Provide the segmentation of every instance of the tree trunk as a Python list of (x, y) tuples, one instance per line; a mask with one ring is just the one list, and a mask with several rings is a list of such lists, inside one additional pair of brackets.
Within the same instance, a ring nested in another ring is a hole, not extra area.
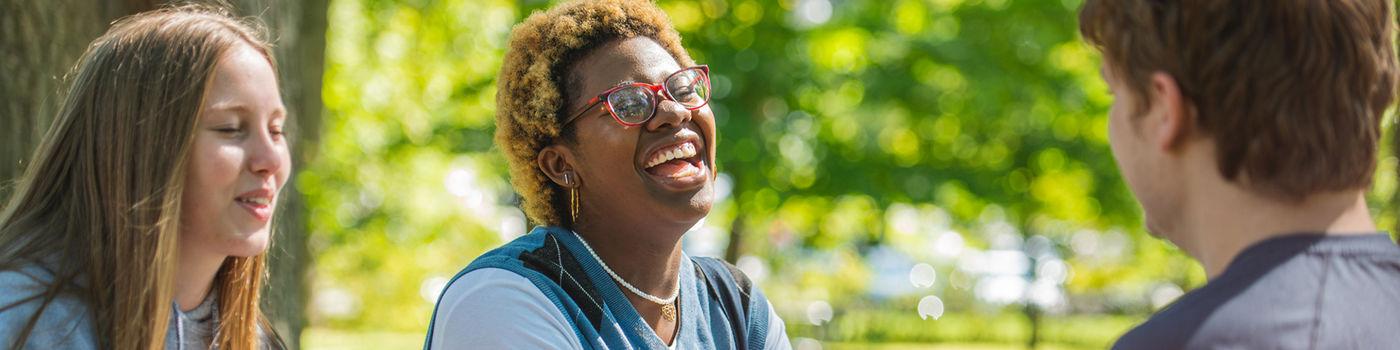
[[(745, 249), (743, 240), (745, 236), (745, 228), (747, 217), (744, 204), (739, 201), (737, 197), (741, 194), (742, 181), (737, 177), (731, 177), (730, 200), (734, 203), (735, 215), (730, 225), (726, 247), (723, 253), (723, 259), (733, 264), (737, 264)], [(740, 172), (735, 172), (733, 167), (729, 167), (730, 174), (737, 174)]]
[[(0, 200), (6, 197), (13, 182), (21, 173), (56, 111), (67, 83), (62, 79), (91, 41), (103, 33), (109, 24), (120, 17), (155, 8), (164, 1), (150, 0), (95, 1), (91, 0), (0, 0), (0, 73), (0, 135)], [(327, 0), (288, 1), (272, 0), (232, 0), (239, 15), (258, 17), (267, 24), (279, 63), (280, 85), (291, 120), (294, 166), (300, 166), (313, 159), (321, 121), (321, 91), (325, 41)], [(306, 241), (308, 231), (303, 198), (292, 180), (291, 187), (281, 193), (285, 199), (279, 212), (278, 228), (270, 254), (271, 277), (264, 295), (264, 307), (278, 332), (291, 347), (299, 349), (301, 332), (306, 325), (307, 272), (312, 260)]]
[[(1391, 139), (1391, 156), (1400, 158), (1400, 122), (1391, 123), (1390, 135)], [(1400, 189), (1396, 189), (1393, 193), (1387, 206), (1381, 209), (1387, 210), (1394, 215), (1394, 213), (1400, 212)], [(1400, 237), (1400, 217), (1392, 219), (1392, 226), (1388, 228), (1393, 239)], [(1396, 172), (1400, 174), (1400, 164), (1398, 162)], [(1396, 181), (1400, 182), (1400, 176)], [(1400, 186), (1400, 183), (1395, 185)]]
[(105, 30), (107, 24), (129, 12), (130, 6), (141, 6), (133, 2), (70, 0), (36, 1), (32, 0), (0, 0), (0, 72), (4, 72), (0, 80), (0, 198), (6, 198), (16, 180), (23, 171), (31, 154), (52, 120), (65, 88), (64, 77), (88, 44)]
[(736, 265), (743, 252), (743, 248), (744, 227), (746, 216), (740, 211), (735, 217), (731, 224), (728, 242), (722, 259)]

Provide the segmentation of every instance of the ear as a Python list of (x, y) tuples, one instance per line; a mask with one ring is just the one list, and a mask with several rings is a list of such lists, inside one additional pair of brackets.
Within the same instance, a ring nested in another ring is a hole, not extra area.
[(1190, 102), (1183, 97), (1180, 88), (1175, 79), (1167, 73), (1158, 71), (1153, 73), (1151, 77), (1151, 121), (1154, 125), (1150, 133), (1153, 142), (1161, 151), (1171, 151), (1184, 142), (1194, 126), (1195, 108)]
[(540, 151), (537, 156), (537, 164), (540, 170), (556, 184), (562, 187), (569, 188), (573, 188), (579, 186), (580, 182), (580, 178), (574, 167), (574, 156), (571, 149), (559, 144), (556, 144), (547, 146)]

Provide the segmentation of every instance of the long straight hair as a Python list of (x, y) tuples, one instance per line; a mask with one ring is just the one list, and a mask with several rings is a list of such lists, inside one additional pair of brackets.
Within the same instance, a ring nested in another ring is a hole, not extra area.
[[(100, 348), (129, 349), (163, 349), (172, 311), (178, 242), (181, 230), (181, 202), (189, 160), (205, 90), (222, 55), (239, 45), (248, 45), (261, 52), (275, 69), (276, 65), (261, 27), (255, 21), (234, 18), (227, 8), (204, 5), (182, 5), (138, 14), (120, 20), (87, 48), (69, 77), (73, 81), (60, 109), (0, 217), (0, 271), (39, 265), (53, 273), (52, 284), (18, 303), (43, 301), (14, 343), (0, 346), (22, 347), (45, 308), (60, 295), (76, 297), (89, 307)], [(212, 344), (222, 349), (251, 349), (259, 345), (262, 331), (278, 346), (282, 344), (259, 309), (259, 294), (265, 275), (265, 253), (250, 257), (229, 257), (219, 269), (212, 289), (218, 293), (218, 326)]]

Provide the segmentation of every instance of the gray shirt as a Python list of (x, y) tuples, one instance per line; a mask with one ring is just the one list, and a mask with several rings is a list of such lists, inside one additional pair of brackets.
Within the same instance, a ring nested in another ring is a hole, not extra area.
[(188, 349), (209, 349), (213, 339), (214, 334), (218, 327), (218, 294), (216, 290), (210, 292), (204, 301), (193, 309), (187, 312), (181, 311), (178, 303), (174, 303), (166, 339), (166, 348), (183, 350)]
[[(99, 343), (96, 338), (91, 313), (85, 302), (73, 295), (58, 295), (44, 310), (21, 348), (28, 349), (98, 349)], [(0, 271), (0, 348), (11, 348), (22, 330), (40, 306), (42, 299), (33, 297), (41, 294), (53, 281), (54, 275), (48, 270), (34, 264), (19, 269)], [(218, 294), (212, 291), (201, 304), (189, 312), (181, 312), (177, 304), (172, 303), (173, 310), (171, 314), (166, 340), (166, 349), (209, 349), (218, 323)], [(265, 339), (262, 347), (269, 348), (271, 343)], [(266, 339), (268, 334), (260, 333)]]
[(1186, 294), (1119, 339), (1113, 349), (1400, 349), (1400, 269), (1400, 248), (1384, 233), (1354, 236), (1292, 235), (1261, 241), (1241, 252), (1221, 274), (1200, 288)]

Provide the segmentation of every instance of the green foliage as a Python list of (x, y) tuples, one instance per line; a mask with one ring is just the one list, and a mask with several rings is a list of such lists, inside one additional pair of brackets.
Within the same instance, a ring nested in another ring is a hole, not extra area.
[[(1205, 281), (1202, 270), (1173, 247), (1142, 232), (1139, 208), (1121, 182), (1107, 145), (1107, 89), (1098, 76), (1098, 56), (1076, 33), (1076, 1), (939, 0), (833, 1), (830, 18), (803, 18), (803, 1), (660, 0), (696, 61), (710, 65), (714, 75), (719, 167), (731, 189), (698, 232), (722, 243), (732, 229), (742, 233), (742, 254), (766, 265), (770, 272), (762, 284), (795, 336), (848, 341), (1023, 341), (1030, 331), (1018, 305), (1002, 306), (978, 301), (974, 278), (961, 259), (932, 253), (949, 236), (973, 252), (999, 247), (999, 234), (1042, 238), (1069, 266), (1067, 305), (1044, 321), (1043, 340), (1099, 348), (1153, 308), (1149, 296), (1174, 288), (1188, 289)], [(299, 180), (307, 195), (316, 257), (312, 322), (323, 328), (422, 332), (440, 284), (478, 255), (527, 230), (509, 185), (502, 157), (492, 144), (495, 80), (510, 27), (546, 1), (337, 0), (331, 5), (324, 98), (327, 111), (323, 140)], [(917, 319), (917, 294), (889, 299), (869, 293), (881, 271), (870, 262), (872, 252), (887, 248), (914, 262), (930, 262), (940, 272), (932, 291), (943, 299), (949, 314), (939, 321)], [(1396, 181), (1396, 155), (1386, 153), (1371, 196), (1383, 228), (1395, 226)], [(831, 303), (836, 318), (822, 327), (806, 323), (805, 311), (816, 301)]]
[[(947, 316), (938, 320), (923, 320), (913, 314), (868, 308), (848, 312), (830, 324), (820, 327), (798, 324), (787, 327), (791, 337), (819, 337), (835, 342), (865, 342), (876, 343), (899, 342), (949, 343), (993, 343), (1012, 344), (1022, 342), (1030, 335), (1030, 325), (1022, 315), (1011, 313), (963, 313)], [(1142, 317), (1086, 315), (1084, 316), (1060, 317), (1047, 319), (1041, 335), (1042, 342), (1098, 349), (1108, 348), (1117, 337), (1134, 325), (1142, 321)]]
[[(917, 260), (936, 260), (928, 252), (939, 229), (961, 232), (972, 248), (992, 247), (987, 226), (1006, 221), (1022, 236), (1045, 236), (1065, 255), (1074, 272), (1066, 289), (1094, 298), (1124, 300), (1095, 310), (1141, 314), (1152, 310), (1146, 296), (1163, 281), (1185, 288), (1204, 282), (1200, 270), (1181, 253), (1142, 233), (1137, 206), (1122, 184), (1107, 146), (1106, 107), (1111, 101), (1098, 74), (1098, 55), (1076, 36), (1075, 2), (935, 1), (909, 0), (882, 2), (835, 2), (830, 20), (808, 27), (797, 25), (800, 1), (663, 1), (697, 60), (712, 65), (717, 87), (714, 105), (720, 127), (720, 169), (733, 177), (732, 199), (711, 215), (710, 223), (740, 221), (747, 251), (774, 266), (767, 290), (783, 313), (798, 320), (807, 302), (824, 299), (842, 310), (869, 298), (863, 292), (873, 273), (861, 258), (868, 248), (887, 245)], [(1128, 238), (1127, 255), (1081, 259), (1070, 247), (1071, 238), (1084, 231), (1112, 231)], [(885, 210), (899, 206), (933, 207), (918, 214), (946, 213), (947, 222), (917, 225), (912, 234), (896, 232)], [(970, 291), (948, 288), (942, 297)], [(939, 270), (955, 270), (957, 263), (946, 263)], [(908, 302), (904, 314), (916, 316)], [(811, 250), (830, 253), (794, 254)], [(971, 308), (951, 304), (950, 310)]]
[(424, 330), (436, 291), (430, 279), (448, 277), (471, 259), (508, 238), (500, 235), (508, 230), (517, 236), (523, 232), (523, 214), (511, 207), (503, 160), (492, 148), (495, 78), (508, 28), (520, 17), (508, 2), (471, 1), (441, 2), (335, 1), (330, 10), (324, 102), (327, 110), (323, 141), (299, 180), (306, 193), (313, 231), (312, 243), (317, 255), (313, 323), (359, 329)]

